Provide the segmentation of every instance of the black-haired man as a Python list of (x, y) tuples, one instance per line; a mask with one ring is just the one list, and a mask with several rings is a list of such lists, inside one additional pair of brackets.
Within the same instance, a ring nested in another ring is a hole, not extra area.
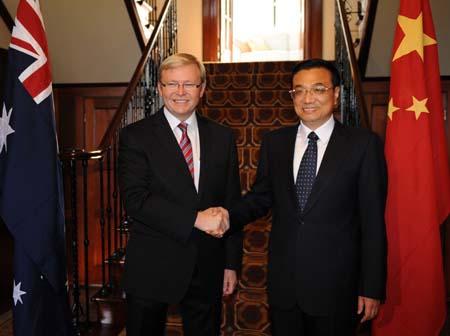
[(231, 223), (242, 225), (266, 214), (269, 209), (273, 209), (273, 220), (269, 245), (268, 290), (273, 335), (280, 336), (298, 335), (317, 336), (346, 336), (354, 333), (357, 322), (357, 313), (362, 315), (361, 321), (368, 320), (376, 316), (380, 302), (385, 294), (386, 262), (386, 241), (384, 215), (386, 192), (386, 169), (381, 142), (377, 136), (368, 130), (346, 127), (333, 118), (333, 111), (338, 102), (340, 87), (339, 73), (332, 62), (319, 59), (301, 61), (293, 70), (291, 95), (300, 124), (283, 128), (268, 133), (261, 144), (259, 164), (255, 184), (240, 204), (230, 212)]

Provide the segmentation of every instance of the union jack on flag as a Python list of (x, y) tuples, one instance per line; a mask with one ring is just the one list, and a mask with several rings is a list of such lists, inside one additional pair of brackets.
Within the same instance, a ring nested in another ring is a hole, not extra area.
[(45, 99), (52, 93), (52, 87), (51, 74), (48, 57), (48, 48), (43, 21), (39, 6), (39, 1), (20, 1), (15, 22), (15, 26), (12, 33), (10, 47), (26, 54), (36, 59), (19, 75), (19, 79), (27, 91), (37, 104), (41, 103)]
[(48, 48), (43, 21), (38, 0), (20, 0), (8, 54), (8, 69), (6, 79), (2, 114), (0, 118), (0, 215), (14, 238), (14, 272), (12, 301), (14, 321), (14, 336), (30, 336), (71, 335), (70, 316), (66, 286), (65, 244), (63, 199), (61, 167), (57, 151), (57, 142), (53, 107), (52, 84)]

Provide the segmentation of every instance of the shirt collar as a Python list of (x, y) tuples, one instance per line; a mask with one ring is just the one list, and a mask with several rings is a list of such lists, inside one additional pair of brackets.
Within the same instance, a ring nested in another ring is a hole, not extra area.
[[(166, 107), (164, 107), (164, 114), (166, 118), (169, 123), (171, 129), (174, 130), (178, 129), (178, 125), (182, 122), (180, 120), (176, 118), (173, 114), (168, 111)], [(192, 127), (196, 127), (197, 123), (196, 112), (193, 112), (190, 117), (184, 121), (187, 125)]]
[[(314, 131), (319, 138), (319, 142), (320, 141), (325, 144), (328, 143), (335, 125), (335, 121), (333, 116), (329, 116), (331, 117), (323, 124), (315, 130)], [(304, 140), (306, 141), (308, 134), (313, 131), (301, 122), (300, 123), (297, 134)]]

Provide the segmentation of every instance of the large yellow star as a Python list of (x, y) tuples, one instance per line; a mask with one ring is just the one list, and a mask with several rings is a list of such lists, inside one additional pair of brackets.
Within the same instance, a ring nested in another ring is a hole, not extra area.
[(421, 113), (430, 113), (426, 105), (428, 98), (421, 100), (415, 99), (417, 98), (413, 96), (412, 98), (413, 100), (413, 105), (406, 109), (407, 111), (411, 111), (415, 113), (416, 119), (416, 120), (420, 117)]
[(424, 33), (423, 28), (422, 12), (416, 19), (412, 19), (405, 16), (399, 15), (398, 22), (401, 28), (405, 35), (399, 45), (394, 55), (393, 61), (414, 51), (418, 51), (417, 52), (423, 61), (424, 47), (430, 45), (437, 44), (437, 41)]
[(388, 113), (387, 113), (390, 120), (392, 120), (393, 114), (395, 112), (401, 108), (396, 107), (393, 102), (393, 98), (391, 96), (391, 98), (388, 105)]

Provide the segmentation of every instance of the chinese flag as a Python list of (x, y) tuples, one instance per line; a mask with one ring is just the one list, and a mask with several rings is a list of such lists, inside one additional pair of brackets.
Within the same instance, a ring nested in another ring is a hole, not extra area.
[(428, 0), (401, 0), (395, 35), (391, 68), (390, 98), (388, 110), (385, 151), (389, 173), (386, 219), (388, 239), (388, 260), (387, 299), (372, 327), (373, 335), (384, 336), (416, 335), (427, 336), (438, 335), (446, 319), (446, 295), (444, 281), (440, 235), (440, 224), (444, 222), (450, 211), (450, 183), (448, 157), (443, 121), (444, 117), (441, 92), (437, 44), (430, 7)]

